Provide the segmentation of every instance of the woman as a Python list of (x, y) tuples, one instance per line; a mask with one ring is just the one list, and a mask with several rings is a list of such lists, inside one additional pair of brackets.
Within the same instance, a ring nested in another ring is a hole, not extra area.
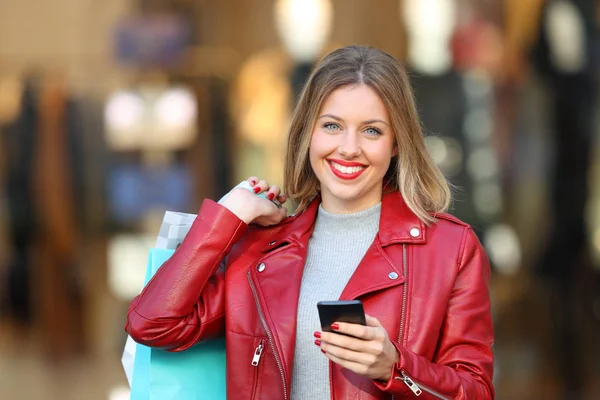
[[(248, 180), (254, 192), (237, 187), (219, 204), (205, 199), (195, 223), (181, 246), (130, 306), (126, 331), (139, 343), (175, 351), (182, 351), (199, 341), (225, 335), (227, 344), (227, 387), (229, 399), (399, 399), (417, 396), (433, 399), (492, 399), (493, 335), (488, 287), (491, 270), (484, 252), (470, 227), (444, 212), (450, 202), (449, 186), (426, 152), (407, 74), (394, 58), (376, 49), (354, 46), (336, 50), (322, 60), (306, 83), (291, 123), (285, 165), (285, 192), (254, 177)], [(334, 332), (321, 332), (316, 304), (319, 300), (361, 299), (367, 315), (367, 326), (339, 322), (332, 325)], [(284, 202), (289, 198), (297, 206), (295, 215), (290, 217), (274, 201)]]

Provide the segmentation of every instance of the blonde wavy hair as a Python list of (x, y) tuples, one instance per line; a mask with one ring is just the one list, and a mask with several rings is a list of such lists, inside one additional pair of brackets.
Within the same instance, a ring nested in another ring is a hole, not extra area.
[(284, 167), (284, 190), (294, 204), (296, 213), (303, 211), (318, 192), (320, 184), (310, 165), (309, 150), (313, 129), (323, 103), (329, 94), (341, 87), (357, 85), (367, 85), (378, 93), (388, 112), (398, 151), (397, 155), (393, 157), (384, 179), (385, 192), (399, 191), (407, 205), (417, 217), (427, 224), (435, 222), (435, 214), (446, 211), (451, 201), (451, 194), (448, 182), (431, 158), (427, 151), (408, 75), (402, 65), (392, 56), (380, 50), (364, 46), (350, 46), (335, 50), (321, 60), (308, 78), (293, 113), (287, 144), (287, 149)]

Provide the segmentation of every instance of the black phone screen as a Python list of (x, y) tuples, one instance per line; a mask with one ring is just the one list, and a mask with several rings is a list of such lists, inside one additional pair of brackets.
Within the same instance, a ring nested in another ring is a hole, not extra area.
[(328, 332), (332, 332), (331, 325), (336, 322), (344, 322), (356, 324), (366, 325), (366, 320), (363, 305), (360, 300), (350, 300), (348, 301), (324, 301), (317, 303), (317, 304), (322, 330)]

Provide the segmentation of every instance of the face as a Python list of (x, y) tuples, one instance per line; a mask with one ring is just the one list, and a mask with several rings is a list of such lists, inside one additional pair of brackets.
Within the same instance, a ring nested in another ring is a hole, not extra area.
[(350, 213), (366, 209), (381, 202), (383, 187), (383, 179), (390, 165), (391, 159), (396, 153), (395, 138), (386, 108), (382, 100), (373, 89), (365, 85), (341, 87), (328, 96), (322, 106), (313, 129), (309, 152), (311, 166), (320, 183), (322, 203), (325, 210), (335, 213)]

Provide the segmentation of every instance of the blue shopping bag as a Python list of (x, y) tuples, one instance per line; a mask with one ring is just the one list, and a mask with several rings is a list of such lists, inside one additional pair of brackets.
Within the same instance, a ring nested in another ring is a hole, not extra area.
[[(221, 400), (226, 400), (225, 339), (217, 339), (199, 343), (182, 352), (169, 352), (136, 344), (130, 400)], [(146, 284), (162, 264), (173, 254), (175, 250), (154, 248), (150, 250), (145, 280)]]

